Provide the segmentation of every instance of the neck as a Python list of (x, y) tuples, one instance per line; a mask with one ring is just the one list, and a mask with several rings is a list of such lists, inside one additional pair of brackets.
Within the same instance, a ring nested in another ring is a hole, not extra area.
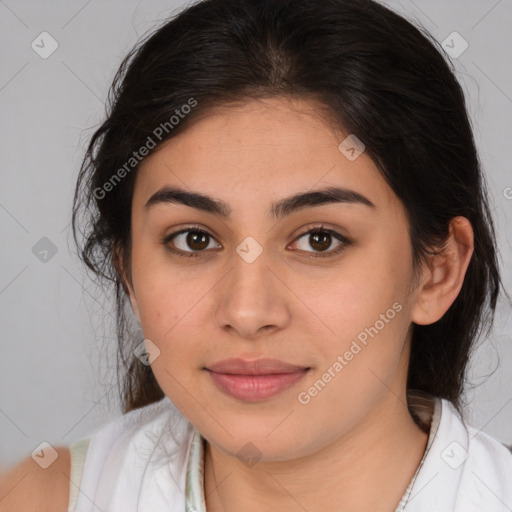
[(381, 402), (354, 428), (324, 448), (307, 456), (288, 461), (260, 461), (250, 466), (207, 443), (205, 454), (205, 491), (207, 512), (232, 512), (242, 510), (249, 512), (320, 510), (324, 512), (394, 512), (420, 462), (426, 447), (428, 435), (416, 425), (407, 408), (405, 395), (399, 399), (392, 393), (388, 393), (385, 400)]

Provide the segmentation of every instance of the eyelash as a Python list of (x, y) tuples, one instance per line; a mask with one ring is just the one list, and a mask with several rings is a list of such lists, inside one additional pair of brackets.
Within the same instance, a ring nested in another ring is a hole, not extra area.
[[(352, 244), (352, 242), (344, 236), (337, 232), (321, 225), (310, 229), (297, 236), (294, 241), (300, 239), (306, 235), (318, 233), (325, 233), (329, 234), (342, 243), (339, 247), (333, 250), (323, 252), (313, 253), (315, 255), (306, 256), (304, 257), (311, 259), (333, 257), (339, 254), (348, 246)], [(162, 239), (162, 244), (172, 253), (180, 257), (187, 259), (201, 257), (206, 250), (198, 251), (190, 251), (190, 252), (172, 248), (169, 244), (174, 237), (184, 233), (193, 232), (206, 235), (214, 239), (213, 235), (202, 229), (197, 226), (192, 225), (172, 233), (166, 236)]]

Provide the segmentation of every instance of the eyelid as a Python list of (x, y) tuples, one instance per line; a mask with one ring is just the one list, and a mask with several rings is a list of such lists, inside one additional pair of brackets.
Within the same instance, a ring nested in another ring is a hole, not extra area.
[(298, 233), (299, 234), (294, 235), (294, 240), (306, 234), (317, 231), (326, 232), (333, 234), (348, 242), (350, 241), (347, 236), (341, 233), (339, 227), (332, 226), (326, 223), (319, 222), (317, 223), (311, 223)]

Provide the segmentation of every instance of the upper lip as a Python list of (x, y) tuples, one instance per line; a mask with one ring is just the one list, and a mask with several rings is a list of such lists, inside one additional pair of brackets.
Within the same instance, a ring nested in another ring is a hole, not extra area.
[(254, 360), (245, 360), (241, 358), (229, 358), (207, 366), (207, 369), (214, 372), (241, 375), (261, 375), (289, 373), (306, 370), (309, 367), (300, 366), (291, 364), (275, 359), (265, 358)]

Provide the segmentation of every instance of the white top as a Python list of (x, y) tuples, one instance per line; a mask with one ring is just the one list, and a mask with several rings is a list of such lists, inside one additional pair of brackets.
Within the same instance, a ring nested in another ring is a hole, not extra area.
[[(204, 438), (181, 414), (167, 396), (160, 401), (130, 412), (92, 432), (90, 439), (84, 439), (71, 446), (72, 464), (69, 512), (206, 512), (203, 485)], [(431, 402), (409, 395), (411, 407), (425, 424), (430, 424), (430, 433), (425, 454), (395, 512), (510, 512), (512, 508), (512, 453), (496, 439), (465, 425), (454, 407), (449, 401), (432, 397)]]

